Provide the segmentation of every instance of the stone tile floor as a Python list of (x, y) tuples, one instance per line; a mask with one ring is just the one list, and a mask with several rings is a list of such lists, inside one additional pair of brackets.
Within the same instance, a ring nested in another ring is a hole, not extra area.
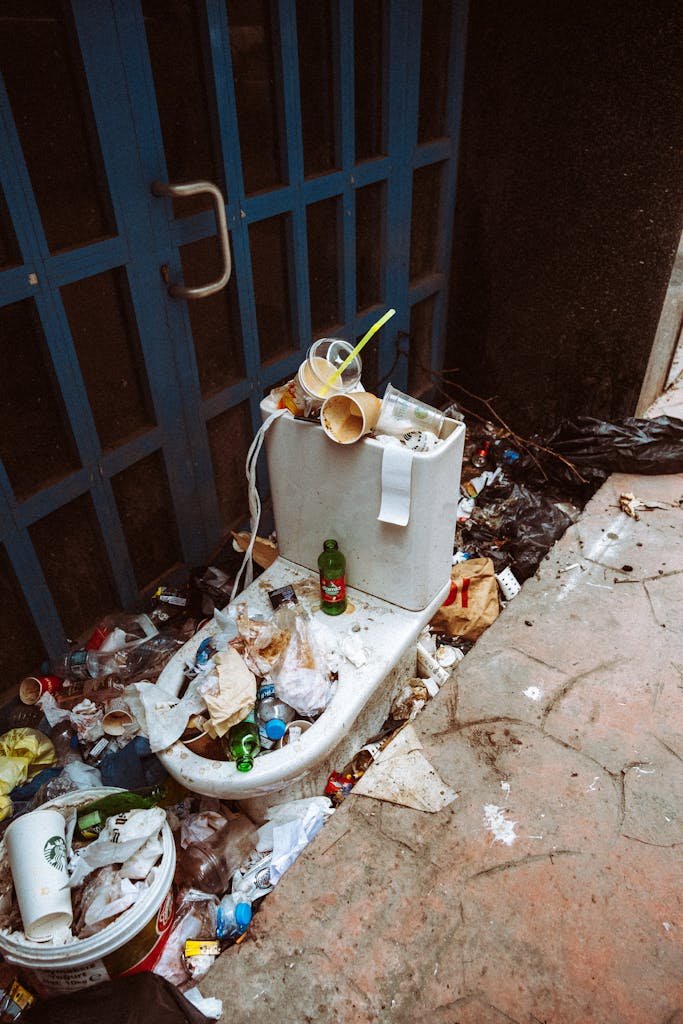
[[(225, 952), (202, 984), (202, 993), (223, 998), (226, 1022), (412, 1022), (425, 1017), (432, 1024), (683, 1024), (683, 476), (612, 476), (515, 598), (414, 723), (426, 757), (459, 798), (435, 815), (352, 794), (263, 904), (244, 943)], [(666, 505), (631, 518), (617, 507), (622, 491)], [(683, 391), (673, 388), (649, 413), (683, 416)]]

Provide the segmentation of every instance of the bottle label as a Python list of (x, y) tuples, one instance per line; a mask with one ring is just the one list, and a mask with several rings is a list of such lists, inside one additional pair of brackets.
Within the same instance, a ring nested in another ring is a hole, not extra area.
[(85, 648), (72, 652), (69, 657), (68, 666), (69, 677), (76, 679), (88, 679), (90, 674), (87, 668), (87, 658), (88, 652)]
[(320, 583), (322, 599), (327, 603), (338, 603), (344, 600), (346, 596), (345, 577), (343, 576), (333, 579), (328, 578), (321, 575), (320, 579)]

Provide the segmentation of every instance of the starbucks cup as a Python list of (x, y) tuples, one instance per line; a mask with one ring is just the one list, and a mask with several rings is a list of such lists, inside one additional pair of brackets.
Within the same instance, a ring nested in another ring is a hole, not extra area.
[(376, 433), (387, 434), (400, 437), (408, 432), (416, 430), (428, 431), (439, 437), (445, 418), (445, 414), (439, 410), (399, 391), (388, 383), (383, 399), (380, 413), (376, 428)]
[(59, 930), (70, 927), (73, 916), (67, 869), (67, 852), (65, 840), (65, 819), (58, 810), (39, 808), (16, 819), (6, 828), (5, 841), (16, 895), (26, 937), (38, 942), (49, 941)]
[(377, 421), (381, 406), (380, 400), (373, 394), (361, 391), (343, 395), (334, 395), (324, 401), (321, 410), (321, 424), (328, 437), (340, 444), (351, 444), (372, 431)]
[(319, 411), (326, 397), (347, 393), (359, 387), (362, 366), (360, 358), (356, 355), (334, 380), (330, 381), (353, 351), (353, 347), (349, 342), (339, 339), (324, 338), (315, 342), (308, 351), (306, 360), (300, 365), (294, 384), (294, 399), (298, 413), (307, 416)]

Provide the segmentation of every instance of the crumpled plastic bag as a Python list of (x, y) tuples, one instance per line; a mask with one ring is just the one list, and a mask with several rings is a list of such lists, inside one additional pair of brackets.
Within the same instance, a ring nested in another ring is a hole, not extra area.
[(130, 908), (149, 889), (144, 881), (133, 882), (128, 878), (123, 878), (112, 868), (105, 868), (85, 884), (89, 888), (82, 901), (83, 912), (83, 921), (78, 933), (79, 938), (90, 937), (103, 929), (107, 924)]
[(248, 608), (246, 604), (242, 603), (237, 606), (236, 623), (244, 647), (243, 658), (248, 668), (257, 676), (266, 676), (283, 653), (289, 641), (289, 633), (276, 618), (263, 621), (249, 618)]
[(152, 753), (163, 750), (178, 740), (186, 728), (190, 717), (205, 710), (205, 699), (198, 690), (198, 678), (194, 678), (190, 683), (182, 699), (154, 684), (142, 681), (131, 684), (125, 689), (125, 698), (142, 732), (147, 736)]
[(275, 885), (286, 871), (295, 861), (318, 832), (324, 823), (326, 816), (322, 807), (317, 804), (310, 804), (302, 817), (276, 824), (273, 829), (273, 850), (270, 868), (270, 884)]
[[(651, 475), (683, 472), (683, 420), (674, 417), (662, 416), (646, 419), (628, 417), (609, 423), (587, 416), (578, 416), (573, 419), (561, 421), (556, 429), (542, 439), (542, 444), (573, 464), (586, 482), (601, 483), (610, 473), (617, 472)], [(576, 475), (565, 463), (543, 451), (534, 450), (534, 459), (541, 463), (544, 471), (551, 479), (574, 485), (578, 483)], [(533, 471), (534, 461), (527, 455), (517, 469), (523, 472)]]
[[(121, 865), (120, 873), (122, 877), (126, 875), (129, 860), (139, 854), (151, 838), (158, 836), (166, 820), (166, 813), (162, 808), (153, 807), (148, 809), (135, 809), (108, 819), (97, 839), (73, 854), (69, 864), (70, 887), (75, 888), (94, 870), (116, 864)], [(147, 858), (148, 862), (147, 873), (160, 856), (152, 846)], [(138, 859), (135, 869), (138, 873), (141, 869)]]
[(241, 722), (253, 708), (256, 700), (256, 677), (243, 658), (234, 648), (229, 647), (213, 656), (214, 670), (198, 684), (199, 691), (203, 697), (211, 719), (211, 724), (217, 736), (223, 737), (234, 724)]
[(12, 813), (12, 802), (7, 796), (14, 788), (21, 785), (44, 769), (55, 765), (57, 760), (53, 744), (49, 738), (37, 730), (29, 728), (17, 728), (0, 735), (0, 821)]
[(180, 841), (181, 848), (185, 849), (208, 838), (228, 823), (224, 815), (217, 811), (208, 810), (189, 815), (181, 822)]
[(334, 687), (328, 663), (311, 627), (309, 618), (301, 607), (284, 606), (277, 611), (279, 620), (286, 623), (290, 641), (271, 671), (270, 677), (275, 686), (276, 695), (303, 716), (312, 717), (323, 711), (333, 695)]
[[(473, 548), (482, 556), (491, 558), (497, 572), (510, 565), (517, 580), (521, 582), (533, 575), (544, 556), (572, 523), (572, 517), (551, 496), (532, 490), (524, 484), (505, 479), (496, 481), (484, 489), (481, 498), (483, 505), (475, 509), (471, 518), (462, 531), (469, 550)], [(467, 566), (471, 562), (460, 563)]]
[(498, 594), (498, 587), (492, 560), (488, 558), (475, 558), (453, 565), (451, 571), (451, 590), (449, 596), (433, 617), (430, 624), (435, 632), (475, 640), (487, 629), (498, 616), (500, 608)]
[(323, 821), (334, 812), (331, 799), (326, 796), (316, 796), (291, 801), (269, 808), (266, 813), (266, 821), (258, 830), (258, 837), (255, 850), (260, 853), (271, 852), (274, 848), (275, 843), (274, 832), (277, 827), (296, 821), (304, 821), (311, 810), (322, 815)]
[(175, 919), (160, 958), (152, 970), (180, 988), (189, 984), (194, 984), (204, 976), (215, 961), (214, 957), (194, 957), (186, 959), (184, 953), (186, 940), (213, 937), (215, 933), (216, 911), (219, 901), (217, 896), (190, 889), (183, 891), (176, 909)]
[(174, 986), (164, 978), (150, 972), (141, 972), (136, 974), (121, 976), (77, 992), (72, 992), (36, 1003), (29, 1011), (25, 1024), (69, 1024), (96, 1019), (99, 1024), (207, 1024), (207, 1017)]

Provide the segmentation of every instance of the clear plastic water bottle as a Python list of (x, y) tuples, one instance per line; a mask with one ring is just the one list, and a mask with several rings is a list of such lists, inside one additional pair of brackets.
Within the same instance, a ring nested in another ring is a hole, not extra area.
[(276, 696), (274, 684), (265, 682), (259, 689), (256, 716), (256, 720), (262, 745), (268, 745), (281, 739), (285, 732), (287, 724), (295, 718), (296, 711)]
[(251, 903), (247, 895), (229, 893), (222, 897), (216, 911), (216, 937), (221, 940), (236, 938), (245, 933), (252, 919)]
[(240, 866), (254, 851), (257, 841), (257, 829), (245, 814), (237, 814), (223, 827), (204, 840), (194, 844), (179, 852), (176, 864), (175, 881), (180, 888), (195, 888), (207, 893), (220, 895), (231, 889), (231, 878)]

